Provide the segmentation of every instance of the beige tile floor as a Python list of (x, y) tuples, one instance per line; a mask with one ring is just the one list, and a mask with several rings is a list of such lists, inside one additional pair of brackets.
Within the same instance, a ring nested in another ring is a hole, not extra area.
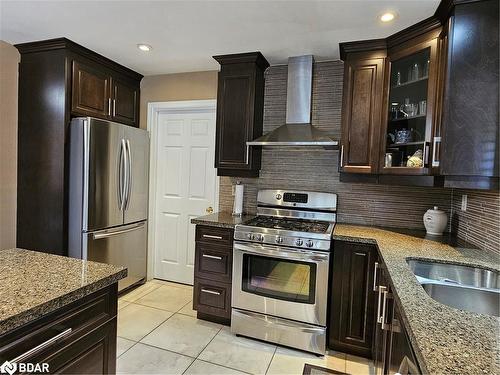
[(196, 319), (196, 312), (192, 308), (192, 287), (160, 280), (153, 280), (119, 298), (118, 311), (117, 373), (130, 374), (269, 374), (301, 375), (305, 363), (316, 365), (355, 375), (371, 375), (375, 372), (371, 361), (362, 358), (331, 351), (323, 357), (250, 339), (234, 336), (228, 327)]

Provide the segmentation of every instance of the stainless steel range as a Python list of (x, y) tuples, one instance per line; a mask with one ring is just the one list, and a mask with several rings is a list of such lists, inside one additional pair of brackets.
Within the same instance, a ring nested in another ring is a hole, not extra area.
[(233, 260), (232, 314), (231, 329), (234, 333), (280, 344), (324, 355), (326, 347), (326, 322), (328, 279), (331, 239), (336, 219), (337, 194), (281, 190), (260, 190), (258, 196), (257, 217), (246, 223), (235, 226)]

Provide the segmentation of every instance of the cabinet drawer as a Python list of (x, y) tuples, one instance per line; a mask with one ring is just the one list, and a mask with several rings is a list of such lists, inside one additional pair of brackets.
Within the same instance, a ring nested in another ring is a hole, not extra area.
[(117, 321), (116, 317), (110, 321), (90, 332), (76, 341), (70, 343), (59, 350), (51, 353), (47, 356), (36, 359), (38, 363), (44, 362), (49, 364), (49, 369), (51, 373), (66, 374), (113, 374), (116, 370), (116, 343)]
[(232, 248), (223, 247), (206, 244), (199, 241), (196, 245), (195, 270), (195, 276), (212, 280), (229, 283), (231, 282), (232, 268)]
[(231, 284), (227, 284), (215, 281), (195, 278), (194, 289), (194, 309), (201, 313), (229, 319), (231, 314)]
[(201, 241), (209, 243), (228, 246), (232, 247), (233, 239), (233, 229), (207, 226), (196, 225), (196, 241)]
[[(1, 346), (0, 351), (0, 364), (7, 360), (10, 361), (26, 353), (32, 352), (23, 362), (28, 362), (32, 359), (47, 355), (76, 340), (116, 316), (116, 304), (117, 284), (101, 290), (45, 316), (27, 325), (6, 334), (0, 337)], [(35, 347), (39, 350), (32, 351)]]

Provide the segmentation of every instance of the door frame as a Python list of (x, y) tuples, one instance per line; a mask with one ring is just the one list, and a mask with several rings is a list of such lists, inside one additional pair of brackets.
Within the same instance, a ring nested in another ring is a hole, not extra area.
[[(154, 272), (155, 224), (156, 189), (157, 177), (157, 164), (158, 128), (160, 114), (165, 114), (196, 113), (212, 111), (216, 114), (216, 99), (208, 100), (191, 100), (183, 101), (151, 102), (148, 103), (147, 122), (147, 129), (150, 134), (149, 192), (148, 229), (147, 266), (147, 280), (151, 280), (154, 276)], [(219, 194), (219, 176), (216, 175), (214, 212), (218, 211), (219, 204), (218, 200)]]

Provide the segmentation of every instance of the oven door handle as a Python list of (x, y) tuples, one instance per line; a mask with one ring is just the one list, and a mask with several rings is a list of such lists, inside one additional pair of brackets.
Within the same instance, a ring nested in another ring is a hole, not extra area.
[(234, 249), (240, 251), (244, 253), (248, 253), (258, 255), (267, 255), (283, 259), (302, 260), (311, 261), (318, 263), (329, 262), (329, 253), (323, 253), (312, 251), (305, 251), (300, 249), (294, 250), (284, 250), (281, 248), (268, 246), (257, 244), (248, 244), (234, 241)]

